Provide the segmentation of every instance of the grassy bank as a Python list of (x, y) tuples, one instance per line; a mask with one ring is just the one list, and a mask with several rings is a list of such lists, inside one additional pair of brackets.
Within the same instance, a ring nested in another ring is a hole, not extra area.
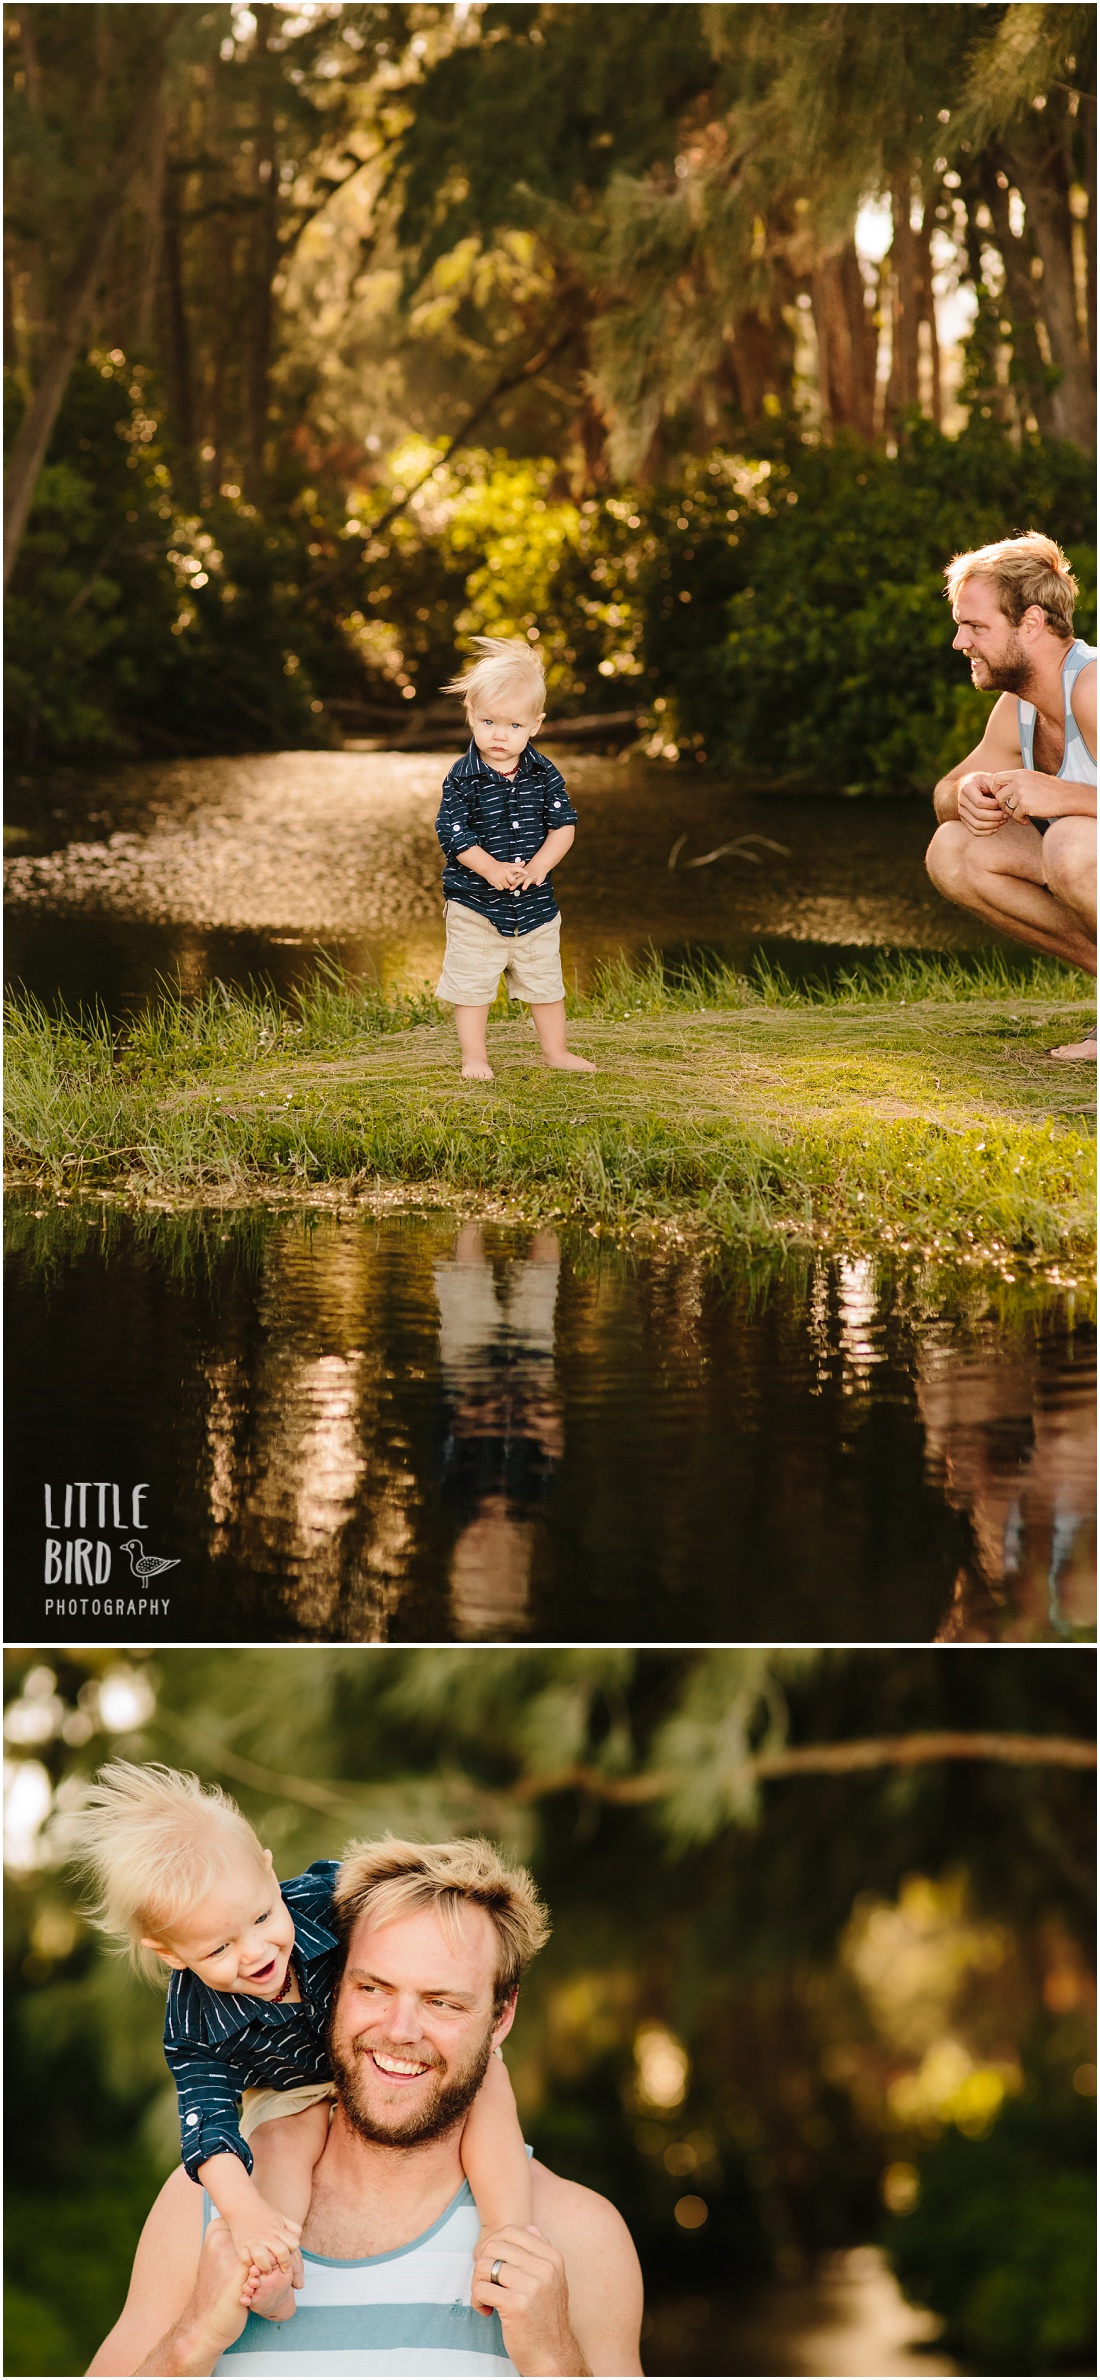
[(624, 1230), (671, 1223), (745, 1245), (814, 1241), (1016, 1261), (1080, 1259), (1094, 1243), (1091, 1072), (1048, 1060), (1047, 1043), (1075, 1035), (1091, 1012), (1085, 981), (1041, 963), (1024, 973), (899, 959), (808, 990), (769, 973), (699, 972), (669, 984), (659, 969), (607, 971), (591, 994), (572, 1003), (574, 1045), (598, 1064), (594, 1078), (542, 1070), (526, 1012), (502, 1007), (490, 1026), (495, 1083), (460, 1083), (452, 1025), (428, 993), (390, 998), (323, 973), (291, 1003), (217, 989), (197, 1003), (168, 998), (116, 1035), (104, 1019), (55, 1018), (27, 1001), (10, 1010), (7, 1043), (8, 1177), (59, 1196), (95, 1188), (166, 1202), (357, 1195), (397, 1188)]

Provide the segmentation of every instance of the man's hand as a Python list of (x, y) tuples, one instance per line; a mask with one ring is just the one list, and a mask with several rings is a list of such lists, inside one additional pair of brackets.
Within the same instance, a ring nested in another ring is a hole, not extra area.
[(1008, 815), (1023, 820), (1036, 817), (1045, 818), (1059, 815), (1064, 807), (1064, 788), (1058, 779), (1025, 769), (1007, 769), (994, 772), (989, 781), (994, 796)]
[(175, 2325), (136, 2369), (136, 2380), (143, 2376), (210, 2375), (222, 2353), (240, 2336), (248, 2316), (240, 2297), (247, 2270), (235, 2248), (225, 2221), (217, 2219), (210, 2224), (204, 2237), (192, 2295)]
[[(589, 2371), (570, 2324), (568, 2288), (563, 2256), (534, 2225), (522, 2229), (511, 2225), (500, 2228), (481, 2241), (474, 2267), (472, 2302), (481, 2312), (498, 2311), (509, 2356), (520, 2375), (589, 2376)], [(492, 2281), (492, 2268), (499, 2261), (500, 2280)]]
[[(1004, 825), (1009, 814), (994, 790), (994, 778), (988, 771), (973, 771), (959, 780), (957, 788), (958, 817), (971, 833), (991, 834)], [(1000, 775), (1010, 775), (1014, 772), (999, 772)]]

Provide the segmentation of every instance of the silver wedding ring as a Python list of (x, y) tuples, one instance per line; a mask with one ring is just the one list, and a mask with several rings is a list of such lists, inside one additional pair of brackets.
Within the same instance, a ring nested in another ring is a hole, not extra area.
[(491, 2284), (495, 2286), (499, 2285), (501, 2271), (504, 2259), (498, 2258), (492, 2263), (490, 2275)]

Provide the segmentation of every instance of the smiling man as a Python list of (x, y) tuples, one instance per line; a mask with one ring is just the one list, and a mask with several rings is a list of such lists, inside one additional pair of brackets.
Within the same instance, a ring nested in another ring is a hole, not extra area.
[(228, 2232), (182, 2168), (167, 2181), (144, 2227), (124, 2312), (89, 2368), (93, 2376), (223, 2374), (234, 2380), (253, 2376), (485, 2374), (638, 2375), (642, 2277), (627, 2229), (610, 2202), (533, 2164), (533, 2226), (507, 2226), (478, 2243), (478, 2219), (459, 2158), (462, 2126), (494, 2052), (512, 2027), (519, 1975), (545, 1935), (543, 1913), (523, 1872), (509, 1868), (482, 1842), (427, 1846), (388, 1840), (355, 1848), (342, 1864), (334, 1897), (344, 1959), (330, 2023), (329, 2054), (338, 2097), (302, 2237), (302, 2275), (294, 2318), (280, 2326), (246, 2314), (240, 2302), (242, 2268)]
[[(996, 928), (1095, 975), (1096, 969), (1096, 649), (1074, 637), (1073, 616), (1077, 585), (1065, 556), (1052, 538), (1032, 532), (954, 557), (945, 574), (956, 630), (953, 648), (967, 656), (976, 688), (1001, 690), (979, 745), (937, 784), (934, 799), (940, 825), (927, 854), (928, 871), (940, 892)], [(1059, 1046), (1050, 1055), (1065, 1060), (1096, 1058), (1095, 1030), (1082, 1042)]]

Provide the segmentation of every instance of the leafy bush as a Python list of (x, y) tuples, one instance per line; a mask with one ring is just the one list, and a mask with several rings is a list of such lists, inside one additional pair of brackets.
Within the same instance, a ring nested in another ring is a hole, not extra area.
[(953, 442), (917, 422), (895, 458), (846, 441), (812, 450), (790, 440), (756, 464), (721, 455), (693, 467), (675, 496), (660, 490), (649, 510), (652, 552), (645, 588), (644, 654), (685, 740), (758, 775), (777, 771), (828, 792), (922, 792), (978, 740), (990, 702), (972, 690), (952, 644), (941, 571), (955, 551), (1036, 526), (1054, 534), (1069, 549), (1083, 587), (1079, 632), (1095, 633), (1095, 566), (1090, 545), (1093, 474), (1088, 458), (1068, 444), (1030, 437), (1018, 450), (1007, 437), (980, 424)]
[(1010, 2103), (990, 2134), (974, 2140), (950, 2129), (921, 2162), (919, 2202), (911, 2213), (892, 2219), (885, 2236), (890, 2259), (905, 2291), (946, 2319), (945, 2344), (976, 2371), (1005, 2375), (1052, 2375), (1095, 2371), (1095, 2126), (1090, 2106), (1064, 2092), (1060, 2096), (1032, 2096)]

